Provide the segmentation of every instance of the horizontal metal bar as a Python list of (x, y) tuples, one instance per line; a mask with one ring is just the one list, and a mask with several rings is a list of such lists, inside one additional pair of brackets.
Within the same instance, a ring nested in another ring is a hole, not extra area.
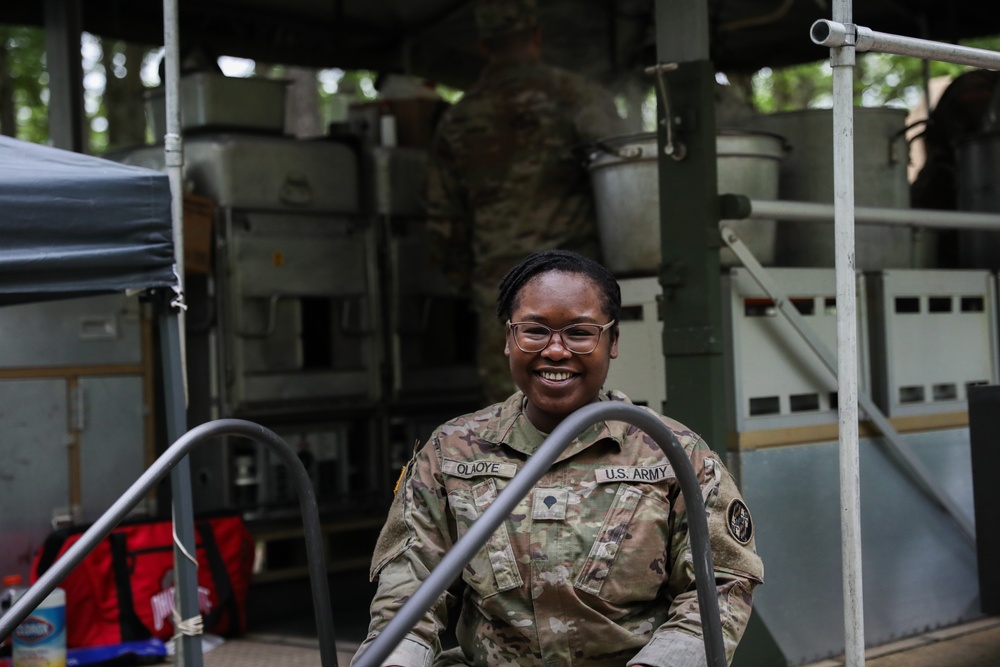
[(983, 68), (993, 70), (1000, 69), (1000, 53), (993, 51), (874, 31), (866, 27), (822, 19), (814, 22), (810, 30), (810, 38), (816, 44), (833, 48), (853, 45), (857, 52), (878, 52), (915, 57)]
[[(692, 465), (683, 447), (659, 418), (637, 406), (618, 401), (603, 401), (584, 406), (567, 417), (553, 431), (482, 515), (445, 555), (441, 561), (369, 646), (353, 662), (353, 667), (378, 667), (404, 637), (460, 574), (466, 565), (549, 468), (558, 456), (576, 436), (592, 425), (602, 421), (621, 421), (637, 426), (649, 435), (662, 449), (676, 472), (686, 507), (695, 508), (701, 503), (700, 487)], [(706, 512), (687, 511), (697, 591), (708, 667), (725, 667), (726, 660), (708, 531)]]
[[(1000, 214), (996, 213), (922, 209), (908, 209), (873, 207), (855, 207), (855, 222), (869, 224), (950, 229), (968, 229), (994, 231), (1000, 231)], [(799, 221), (806, 222), (834, 222), (834, 206), (831, 204), (791, 201), (755, 200), (751, 198), (749, 218)]]

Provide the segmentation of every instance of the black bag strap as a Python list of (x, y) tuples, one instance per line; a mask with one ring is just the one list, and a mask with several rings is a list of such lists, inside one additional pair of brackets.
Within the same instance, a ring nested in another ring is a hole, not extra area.
[(121, 638), (121, 642), (137, 641), (151, 638), (152, 634), (135, 612), (131, 582), (131, 575), (127, 551), (126, 535), (118, 532), (112, 532), (106, 537), (109, 541), (118, 607)]
[(76, 534), (83, 533), (86, 527), (73, 526), (56, 529), (47, 535), (44, 541), (39, 554), (35, 575), (40, 578), (54, 563), (67, 539)]
[(230, 621), (229, 626), (231, 633), (236, 634), (243, 625), (239, 606), (236, 599), (229, 574), (221, 555), (214, 533), (213, 525), (208, 521), (201, 521), (196, 524), (207, 559), (210, 573), (214, 583), (219, 603), (204, 619), (204, 629), (209, 632), (219, 621), (224, 611), (228, 611)]

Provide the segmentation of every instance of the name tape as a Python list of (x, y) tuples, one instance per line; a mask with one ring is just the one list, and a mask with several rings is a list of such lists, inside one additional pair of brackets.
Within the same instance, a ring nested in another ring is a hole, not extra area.
[(517, 465), (509, 461), (486, 459), (471, 461), (459, 461), (445, 458), (442, 467), (442, 472), (449, 475), (468, 479), (474, 477), (487, 476), (507, 478), (513, 478), (517, 471)]

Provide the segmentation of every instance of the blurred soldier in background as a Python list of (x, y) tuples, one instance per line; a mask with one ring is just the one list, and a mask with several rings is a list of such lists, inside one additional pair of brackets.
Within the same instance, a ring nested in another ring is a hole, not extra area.
[[(973, 138), (977, 134), (997, 131), (1000, 127), (1000, 73), (987, 70), (971, 70), (955, 78), (945, 90), (929, 115), (923, 132), (913, 139), (922, 139), (926, 156), (925, 161), (910, 189), (912, 207), (921, 209), (954, 210), (961, 208), (959, 193), (962, 175), (957, 146), (960, 141)], [(992, 236), (960, 230), (939, 230), (937, 234), (938, 242), (938, 265), (942, 268), (991, 268), (996, 261), (994, 254), (997, 245)]]
[(929, 115), (924, 131), (917, 137), (923, 140), (926, 156), (925, 162), (911, 188), (911, 203), (914, 208), (925, 208), (943, 210), (956, 210), (958, 205), (956, 190), (956, 162), (955, 141), (987, 129), (997, 130), (997, 83), (1000, 74), (987, 70), (972, 70), (957, 77), (946, 89)]
[(478, 319), (477, 363), (488, 401), (500, 402), (515, 390), (503, 351), (506, 331), (493, 313), (497, 284), (508, 269), (532, 252), (553, 248), (570, 249), (600, 261), (600, 245), (589, 175), (580, 156), (573, 149), (598, 139), (622, 134), (626, 131), (610, 92), (574, 73), (544, 63), (535, 0), (477, 0), (475, 14), (480, 46), (487, 62), (478, 80), (442, 118), (431, 149), (426, 196), (436, 259), (459, 294), (469, 297)]

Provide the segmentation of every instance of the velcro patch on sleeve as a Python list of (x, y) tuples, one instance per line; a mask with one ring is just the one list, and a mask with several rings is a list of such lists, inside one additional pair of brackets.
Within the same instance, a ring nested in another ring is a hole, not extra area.
[(753, 522), (748, 508), (741, 498), (734, 498), (729, 503), (726, 514), (727, 526), (729, 532), (734, 539), (741, 544), (746, 545), (750, 542), (753, 537)]

